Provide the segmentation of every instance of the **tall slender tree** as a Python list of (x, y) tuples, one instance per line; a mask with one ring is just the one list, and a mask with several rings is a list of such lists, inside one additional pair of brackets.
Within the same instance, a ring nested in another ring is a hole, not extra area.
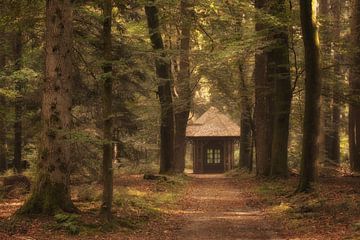
[[(22, 130), (23, 132), (22, 125), (22, 113), (23, 109), (22, 92), (23, 84), (21, 79), (17, 79), (15, 85), (16, 83), (17, 96), (15, 100), (15, 111), (14, 134), (14, 158), (13, 162), (14, 170), (18, 172), (22, 171), (21, 167), (22, 153)], [(14, 70), (19, 72), (22, 68), (23, 48), (23, 40), (22, 33), (20, 29), (19, 29), (14, 32), (13, 37), (13, 55), (15, 64), (14, 65)]]
[(352, 15), (351, 32), (352, 40), (352, 65), (350, 71), (350, 88), (353, 98), (350, 104), (349, 109), (349, 143), (350, 163), (352, 171), (360, 171), (360, 97), (359, 99), (360, 91), (360, 50), (359, 46), (360, 42), (360, 0), (353, 0)]
[(332, 88), (332, 110), (331, 115), (332, 119), (331, 125), (332, 125), (330, 133), (331, 137), (330, 144), (329, 148), (327, 150), (329, 158), (332, 162), (339, 164), (340, 162), (340, 129), (341, 117), (340, 119), (342, 108), (341, 110), (340, 93), (340, 87), (342, 79), (342, 69), (340, 64), (342, 56), (339, 42), (341, 41), (341, 31), (342, 27), (341, 25), (342, 13), (342, 9), (345, 4), (345, 1), (339, 0), (331, 0), (331, 7), (332, 21), (334, 24), (334, 28), (332, 32), (332, 36), (334, 44), (334, 68), (333, 70), (335, 79)]
[(112, 139), (112, 89), (113, 82), (112, 71), (112, 9), (112, 0), (106, 0), (102, 2), (103, 6), (103, 31), (102, 35), (103, 39), (103, 54), (104, 60), (102, 68), (103, 68), (103, 126), (103, 138), (104, 142), (103, 147), (103, 193), (101, 209), (101, 214), (104, 220), (110, 221), (112, 217), (111, 208), (112, 210), (113, 186), (113, 169), (112, 162), (113, 158)]
[(322, 96), (323, 100), (321, 105), (323, 106), (321, 120), (322, 121), (321, 128), (321, 143), (320, 148), (322, 161), (326, 163), (332, 162), (333, 163), (340, 163), (340, 144), (339, 129), (340, 113), (339, 92), (337, 92), (339, 87), (339, 77), (341, 70), (339, 62), (340, 50), (337, 44), (341, 36), (341, 11), (340, 9), (341, 3), (336, 0), (328, 1), (330, 0), (321, 0), (319, 3), (319, 14), (322, 20), (320, 31), (322, 42), (322, 49), (323, 65), (333, 65), (333, 72), (329, 71), (323, 71), (324, 84)]
[(302, 157), (301, 162), (300, 181), (298, 189), (299, 192), (305, 192), (311, 190), (316, 174), (316, 165), (319, 155), (319, 145), (320, 119), (321, 87), (320, 64), (320, 55), (319, 38), (317, 24), (316, 8), (317, 2), (316, 0), (300, 0), (300, 11), (302, 31), (305, 55), (305, 69), (306, 73), (305, 78), (305, 111), (304, 116)]
[[(0, 173), (5, 171), (7, 168), (6, 143), (6, 119), (5, 108), (6, 104), (5, 97), (0, 94)], [(5, 56), (4, 51), (5, 53), (4, 45), (5, 47), (5, 42), (2, 33), (4, 32), (0, 32), (0, 76), (1, 78), (1, 73), (2, 71), (3, 73), (6, 62)], [(1, 88), (3, 84), (1, 80), (0, 79), (0, 86)]]
[(146, 14), (150, 38), (152, 46), (155, 51), (156, 55), (155, 65), (156, 69), (156, 75), (158, 79), (158, 94), (160, 102), (161, 113), (160, 140), (160, 173), (167, 173), (174, 172), (175, 168), (174, 163), (174, 143), (175, 145), (174, 136), (174, 113), (172, 95), (171, 87), (172, 83), (170, 61), (166, 55), (163, 40), (160, 31), (159, 13), (158, 8), (153, 1), (149, 1), (149, 5), (145, 6), (145, 10)]
[(240, 150), (239, 167), (252, 171), (253, 159), (253, 153), (252, 155), (253, 150), (252, 146), (253, 141), (252, 136), (252, 118), (251, 99), (249, 96), (249, 90), (246, 81), (246, 71), (244, 61), (239, 62), (240, 90), (240, 102), (241, 106), (240, 127)]
[(191, 107), (192, 95), (190, 87), (190, 56), (191, 30), (193, 19), (193, 14), (194, 0), (181, 0), (180, 3), (181, 25), (180, 42), (180, 53), (179, 72), (176, 85), (177, 98), (175, 102), (176, 105), (175, 112), (175, 171), (181, 173), (184, 171), (185, 167), (186, 141), (185, 143), (187, 124)]
[(30, 197), (20, 209), (19, 212), (23, 214), (30, 213), (41, 213), (52, 214), (58, 211), (72, 212), (76, 210), (70, 195), (70, 173), (69, 169), (71, 158), (69, 136), (72, 125), (71, 112), (72, 106), (71, 95), (73, 71), (72, 55), (73, 45), (73, 9), (71, 0), (48, 0), (46, 3), (46, 23), (45, 46), (46, 60), (44, 85), (42, 103), (42, 139), (39, 159), (38, 164), (38, 175)]

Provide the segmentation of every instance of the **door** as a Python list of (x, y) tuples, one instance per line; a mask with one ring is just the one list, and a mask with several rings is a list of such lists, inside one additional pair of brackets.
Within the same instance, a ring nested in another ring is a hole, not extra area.
[(207, 173), (220, 173), (224, 172), (224, 167), (223, 150), (223, 146), (220, 144), (210, 144), (205, 147), (204, 162), (204, 172)]

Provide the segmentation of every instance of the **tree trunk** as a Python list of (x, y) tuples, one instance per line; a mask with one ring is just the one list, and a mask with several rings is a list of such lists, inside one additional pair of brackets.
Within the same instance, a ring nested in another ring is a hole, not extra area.
[(175, 147), (174, 151), (175, 161), (175, 171), (179, 173), (184, 172), (185, 166), (186, 144), (186, 131), (191, 105), (192, 95), (190, 87), (190, 49), (191, 33), (191, 29), (193, 18), (192, 16), (193, 12), (193, 0), (181, 0), (180, 6), (181, 16), (182, 24), (181, 22), (180, 49), (180, 67), (176, 87), (177, 92), (178, 96), (176, 103), (175, 116)]
[[(326, 165), (329, 161), (329, 151), (331, 148), (331, 137), (332, 107), (331, 103), (332, 95), (331, 82), (333, 75), (328, 71), (322, 71), (322, 77), (324, 80), (322, 91), (322, 109), (320, 119), (321, 123), (320, 128), (320, 138), (319, 147), (320, 145), (319, 154), (319, 161)], [(321, 26), (319, 32), (321, 39), (322, 59), (323, 65), (328, 65), (332, 64), (331, 57), (331, 48), (332, 42), (330, 30), (330, 7), (329, 0), (319, 0), (319, 15), (321, 22)]]
[(360, 97), (359, 99), (360, 91), (360, 53), (359, 49), (360, 39), (360, 0), (354, 0), (351, 29), (352, 40), (353, 48), (352, 65), (350, 71), (350, 88), (351, 92), (352, 100), (349, 107), (349, 147), (351, 171), (360, 171)]
[(150, 38), (153, 48), (158, 55), (155, 62), (156, 68), (156, 75), (158, 79), (158, 94), (160, 102), (161, 111), (160, 142), (160, 173), (162, 174), (174, 172), (175, 168), (174, 163), (174, 113), (171, 88), (171, 68), (169, 60), (164, 52), (164, 46), (162, 37), (160, 32), (159, 15), (158, 9), (154, 4), (145, 7), (145, 12), (146, 12)]
[(38, 176), (30, 197), (18, 212), (23, 214), (36, 213), (41, 213), (52, 214), (58, 211), (72, 212), (76, 210), (71, 199), (70, 192), (70, 173), (69, 168), (71, 157), (69, 137), (69, 132), (72, 126), (71, 113), (72, 102), (71, 97), (72, 75), (73, 70), (72, 59), (72, 52), (73, 40), (72, 35), (73, 31), (72, 24), (72, 0), (50, 0), (46, 2), (46, 31), (45, 38), (46, 66), (42, 104), (42, 140), (38, 165)]
[[(323, 60), (327, 65), (334, 65), (334, 72), (326, 71), (321, 75), (327, 81), (324, 81), (322, 106), (323, 106), (321, 119), (322, 123), (321, 132), (320, 150), (322, 162), (328, 165), (328, 162), (339, 163), (340, 161), (340, 145), (339, 136), (340, 104), (336, 95), (337, 88), (339, 86), (337, 74), (341, 71), (340, 65), (335, 61), (339, 60), (339, 53), (338, 49), (332, 47), (340, 38), (341, 29), (340, 25), (341, 13), (339, 8), (341, 3), (335, 2), (338, 0), (332, 0), (331, 6), (329, 0), (321, 0), (319, 4), (319, 13), (323, 21), (320, 33), (323, 40), (322, 43), (322, 49), (324, 49), (322, 54)], [(334, 15), (331, 20), (330, 12)], [(333, 51), (336, 54), (332, 54)], [(330, 27), (332, 24), (333, 28)]]
[[(271, 102), (271, 85), (268, 81), (267, 74), (267, 55), (263, 52), (257, 52), (255, 58), (254, 80), (255, 84), (255, 107), (254, 112), (255, 134), (256, 163), (256, 172), (258, 176), (269, 176), (271, 168), (272, 125)], [(264, 30), (265, 28), (260, 16), (256, 16), (256, 31), (260, 32)], [(256, 0), (255, 5), (256, 9), (261, 10), (265, 7), (266, 0)]]
[(240, 85), (241, 107), (241, 115), (240, 124), (241, 128), (240, 137), (240, 152), (239, 167), (247, 169), (250, 171), (252, 170), (252, 125), (251, 120), (252, 122), (251, 115), (252, 117), (251, 108), (251, 101), (248, 95), (249, 94), (249, 90), (246, 85), (246, 80), (243, 63), (239, 64), (240, 81)]
[[(341, 104), (339, 98), (340, 93), (339, 90), (341, 87), (341, 80), (342, 72), (341, 74), (342, 69), (340, 65), (341, 59), (341, 51), (339, 48), (338, 44), (335, 44), (334, 51), (334, 70), (335, 82), (332, 88), (332, 118), (331, 140), (330, 149), (327, 150), (328, 154), (330, 160), (335, 163), (340, 164), (340, 126)], [(344, 5), (344, 1), (340, 0), (332, 0), (331, 5), (331, 9), (333, 17), (334, 26), (333, 33), (333, 41), (336, 43), (341, 41), (341, 21), (342, 17), (341, 12), (342, 6)]]
[(315, 180), (316, 170), (316, 165), (319, 155), (319, 144), (320, 120), (321, 88), (320, 65), (320, 56), (319, 39), (316, 18), (316, 1), (312, 0), (300, 0), (300, 10), (302, 31), (305, 54), (305, 69), (306, 73), (305, 88), (305, 110), (304, 117), (302, 158), (301, 162), (300, 181), (298, 189), (299, 192), (305, 192), (311, 190), (313, 181)]
[(270, 6), (270, 13), (281, 21), (282, 24), (273, 25), (269, 34), (270, 39), (274, 40), (276, 42), (269, 48), (271, 49), (268, 54), (268, 77), (274, 85), (274, 89), (273, 100), (274, 104), (272, 141), (271, 156), (271, 176), (286, 177), (288, 176), (288, 150), (289, 128), (289, 119), (291, 107), (292, 93), (290, 70), (289, 53), (288, 27), (285, 22), (288, 19), (286, 1), (284, 0), (275, 0)]
[[(19, 173), (23, 170), (21, 169), (22, 151), (22, 114), (23, 108), (22, 95), (21, 97), (22, 91), (22, 83), (20, 79), (17, 79), (15, 88), (16, 86), (17, 96), (15, 102), (15, 112), (14, 135), (14, 155), (13, 166), (15, 171)], [(14, 70), (16, 71), (20, 71), (22, 67), (22, 56), (23, 48), (22, 37), (22, 33), (19, 29), (18, 31), (14, 33), (13, 46), (13, 53), (15, 65)]]
[[(1, 173), (7, 170), (7, 165), (6, 146), (6, 112), (5, 108), (6, 104), (5, 97), (1, 95), (0, 96), (0, 173)], [(0, 36), (0, 71), (1, 73), (4, 69), (5, 65), (5, 56), (2, 48), (4, 43), (2, 37)], [(0, 88), (2, 87), (2, 83), (0, 81)], [(3, 33), (1, 32), (0, 32), (1, 35)]]
[(104, 62), (102, 67), (104, 72), (103, 99), (103, 138), (104, 142), (103, 147), (103, 193), (101, 209), (101, 214), (102, 218), (106, 221), (110, 221), (112, 217), (111, 208), (112, 210), (113, 188), (113, 170), (112, 161), (113, 157), (112, 140), (112, 61), (112, 35), (111, 31), (112, 25), (112, 0), (104, 0), (103, 3), (103, 44), (103, 48)]

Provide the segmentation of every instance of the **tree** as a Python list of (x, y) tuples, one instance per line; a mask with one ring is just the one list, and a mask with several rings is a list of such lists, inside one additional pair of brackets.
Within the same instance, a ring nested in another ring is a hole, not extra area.
[(73, 74), (72, 49), (73, 51), (72, 1), (68, 0), (49, 0), (46, 4), (46, 20), (45, 51), (46, 55), (45, 70), (45, 77), (42, 101), (42, 121), (41, 146), (38, 164), (38, 169), (37, 178), (30, 197), (21, 208), (19, 212), (23, 214), (32, 213), (39, 213), (52, 214), (59, 210), (67, 212), (74, 212), (76, 209), (71, 199), (70, 192), (70, 173), (69, 168), (71, 159), (70, 142), (70, 131), (72, 126), (71, 111), (72, 107), (71, 92)]
[(184, 171), (185, 167), (186, 141), (185, 143), (186, 135), (186, 130), (191, 106), (192, 94), (190, 87), (190, 54), (191, 30), (193, 19), (193, 0), (181, 0), (180, 5), (181, 22), (180, 47), (180, 55), (179, 72), (178, 77), (176, 83), (176, 90), (178, 97), (175, 102), (176, 106), (175, 113), (175, 149), (174, 153), (175, 161), (175, 171), (181, 173)]
[(273, 24), (270, 29), (269, 36), (274, 42), (270, 47), (268, 54), (268, 68), (267, 76), (274, 85), (273, 96), (273, 108), (273, 123), (271, 155), (271, 175), (274, 176), (287, 177), (288, 173), (288, 150), (289, 128), (289, 118), (291, 106), (292, 92), (290, 71), (289, 50), (289, 43), (287, 19), (288, 15), (287, 4), (285, 0), (277, 0), (271, 2), (269, 8), (270, 14), (278, 19), (279, 23)]
[(252, 124), (252, 118), (251, 99), (248, 95), (249, 90), (246, 81), (246, 76), (244, 63), (239, 63), (239, 67), (240, 83), (239, 82), (240, 90), (241, 113), (240, 120), (240, 152), (239, 167), (249, 169), (247, 170), (252, 171), (253, 160), (253, 156), (252, 151), (253, 153)]
[(103, 218), (107, 221), (111, 220), (112, 216), (111, 209), (112, 209), (113, 187), (113, 171), (112, 162), (113, 158), (112, 156), (113, 152), (112, 145), (112, 80), (112, 35), (111, 31), (112, 25), (112, 0), (107, 0), (103, 2), (103, 45), (104, 43), (103, 50), (104, 59), (103, 68), (104, 75), (103, 96), (103, 115), (104, 121), (103, 132), (104, 136), (103, 153), (103, 193), (101, 209), (101, 214)]
[(341, 119), (340, 117), (341, 113), (340, 90), (342, 73), (341, 62), (341, 51), (339, 42), (341, 39), (341, 30), (342, 28), (341, 23), (342, 15), (341, 10), (344, 5), (344, 1), (338, 0), (331, 0), (331, 9), (332, 17), (334, 24), (334, 29), (332, 35), (334, 43), (334, 67), (333, 71), (335, 76), (334, 83), (332, 89), (332, 98), (331, 127), (330, 134), (331, 138), (328, 150), (327, 148), (328, 157), (331, 161), (335, 163), (340, 164), (340, 127)]
[[(14, 158), (13, 162), (14, 170), (18, 173), (22, 171), (21, 167), (22, 155), (22, 114), (23, 108), (22, 95), (21, 97), (22, 91), (22, 83), (21, 79), (17, 79), (16, 86), (17, 96), (15, 100), (15, 112), (14, 135)], [(13, 35), (13, 40), (12, 38), (13, 46), (14, 70), (19, 72), (22, 68), (23, 48), (23, 39), (21, 30), (17, 29)]]
[[(6, 144), (6, 120), (5, 107), (6, 101), (5, 103), (5, 98), (0, 92), (0, 173), (4, 172), (7, 168)], [(4, 38), (0, 36), (0, 73), (3, 72), (5, 65), (5, 61), (6, 61), (4, 53), (4, 44), (5, 46)], [(0, 80), (0, 87), (2, 86), (2, 82)], [(2, 32), (0, 32), (0, 35), (2, 35)], [(0, 74), (0, 78), (1, 76), (3, 74)]]
[(174, 113), (171, 88), (171, 72), (170, 63), (166, 55), (162, 37), (160, 31), (159, 14), (158, 7), (154, 5), (154, 1), (150, 1), (150, 4), (145, 7), (150, 38), (153, 48), (156, 52), (156, 58), (155, 63), (156, 71), (156, 75), (158, 79), (158, 94), (160, 103), (161, 113), (160, 120), (161, 118), (160, 135), (160, 173), (169, 173), (174, 171)]
[[(271, 99), (271, 83), (269, 83), (267, 76), (267, 56), (265, 52), (260, 50), (256, 53), (255, 60), (254, 78), (255, 86), (255, 101), (254, 116), (255, 132), (254, 136), (255, 138), (256, 160), (256, 172), (258, 176), (269, 176), (271, 169), (271, 156), (272, 128), (273, 124), (272, 120)], [(261, 20), (261, 13), (264, 9), (267, 1), (261, 0), (255, 0), (255, 6), (257, 10), (256, 23), (256, 31), (262, 35), (266, 27), (263, 20)]]
[(340, 106), (339, 97), (340, 93), (338, 90), (340, 87), (340, 81), (341, 69), (339, 61), (341, 56), (340, 54), (341, 50), (338, 43), (341, 37), (341, 2), (337, 0), (327, 1), (329, 0), (321, 0), (319, 3), (319, 13), (322, 20), (320, 31), (322, 42), (322, 58), (323, 65), (330, 66), (335, 66), (329, 70), (323, 70), (322, 73), (323, 78), (325, 79), (322, 94), (322, 106), (321, 143), (320, 148), (322, 159), (327, 165), (330, 162), (340, 164), (340, 139), (339, 135), (340, 121)]
[(319, 146), (320, 120), (321, 87), (320, 64), (320, 52), (316, 13), (316, 0), (300, 0), (300, 11), (301, 23), (305, 55), (305, 69), (306, 73), (305, 78), (305, 107), (303, 132), (303, 139), (302, 154), (300, 176), (300, 181), (298, 189), (299, 192), (305, 192), (311, 190), (312, 186), (312, 182), (314, 182), (316, 173), (316, 165), (319, 155)]
[(352, 45), (352, 65), (350, 71), (350, 76), (349, 80), (350, 84), (350, 90), (353, 98), (349, 105), (349, 143), (350, 163), (352, 171), (360, 171), (360, 101), (359, 97), (360, 91), (360, 51), (359, 47), (360, 39), (360, 0), (354, 0), (353, 4), (351, 29)]

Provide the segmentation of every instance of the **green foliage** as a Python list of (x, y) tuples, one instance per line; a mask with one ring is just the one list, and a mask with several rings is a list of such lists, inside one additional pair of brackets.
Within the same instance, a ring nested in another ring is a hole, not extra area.
[(59, 229), (63, 229), (67, 231), (69, 233), (73, 235), (76, 235), (80, 233), (80, 229), (78, 221), (80, 215), (63, 213), (59, 213), (53, 216), (57, 224)]

